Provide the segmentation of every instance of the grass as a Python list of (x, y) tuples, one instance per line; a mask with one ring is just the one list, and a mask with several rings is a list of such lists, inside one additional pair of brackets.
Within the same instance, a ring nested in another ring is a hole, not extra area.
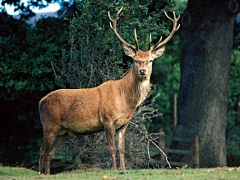
[(39, 176), (37, 172), (29, 169), (18, 167), (0, 167), (0, 180), (49, 180), (53, 179), (62, 180), (104, 180), (136, 180), (134, 179), (143, 180), (184, 180), (210, 180), (208, 179), (215, 180), (234, 180), (240, 179), (240, 167), (236, 168), (218, 168), (196, 169), (175, 169), (171, 170), (163, 169), (145, 169), (133, 170), (119, 171), (95, 169), (91, 169), (79, 170), (68, 172), (64, 172), (57, 174), (48, 176), (44, 175)]

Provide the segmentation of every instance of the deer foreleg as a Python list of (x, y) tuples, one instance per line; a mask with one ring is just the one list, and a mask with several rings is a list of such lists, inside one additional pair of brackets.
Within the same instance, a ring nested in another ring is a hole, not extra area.
[(111, 125), (105, 125), (105, 131), (109, 147), (112, 158), (112, 167), (115, 171), (117, 169), (116, 162), (116, 150), (114, 137), (115, 133), (115, 128), (113, 124), (109, 124)]
[(126, 125), (119, 129), (117, 131), (118, 144), (120, 159), (120, 168), (121, 170), (125, 170), (126, 169), (125, 166), (125, 156), (124, 158), (125, 150), (125, 137), (126, 131), (128, 124), (126, 124)]

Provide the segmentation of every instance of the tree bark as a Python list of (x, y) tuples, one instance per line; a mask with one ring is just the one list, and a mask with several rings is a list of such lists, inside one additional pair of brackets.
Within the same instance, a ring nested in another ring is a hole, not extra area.
[(175, 132), (176, 136), (192, 138), (198, 135), (199, 139), (199, 151), (200, 167), (213, 167), (226, 166), (226, 133), (229, 83), (228, 85), (228, 76), (233, 44), (233, 29), (236, 12), (230, 12), (234, 9), (234, 4), (229, 7), (230, 1), (222, 0), (211, 0), (207, 1), (203, 0), (189, 0), (187, 8), (182, 17), (181, 22), (180, 34), (183, 45), (181, 60), (181, 77), (178, 106), (178, 123)]

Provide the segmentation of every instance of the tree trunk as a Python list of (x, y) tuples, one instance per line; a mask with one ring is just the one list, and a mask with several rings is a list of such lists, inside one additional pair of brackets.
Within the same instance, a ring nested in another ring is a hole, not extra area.
[(194, 138), (197, 134), (199, 138), (199, 151), (200, 167), (213, 167), (226, 166), (226, 131), (227, 121), (228, 91), (229, 87), (228, 80), (228, 75), (231, 58), (233, 42), (233, 34), (234, 20), (236, 12), (232, 12), (235, 4), (231, 4), (229, 12), (229, 5), (230, 1), (222, 0), (217, 1), (215, 0), (189, 0), (187, 8), (181, 20), (181, 39), (184, 45), (182, 50), (181, 65), (181, 77), (178, 107), (178, 122), (175, 133), (176, 136)]

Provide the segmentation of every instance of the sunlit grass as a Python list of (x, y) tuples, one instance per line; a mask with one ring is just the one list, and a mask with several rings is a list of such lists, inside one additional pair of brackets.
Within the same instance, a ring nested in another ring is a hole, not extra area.
[(156, 180), (158, 179), (165, 180), (171, 179), (178, 180), (206, 180), (210, 179), (212, 180), (216, 179), (217, 180), (234, 180), (240, 179), (240, 167), (236, 168), (222, 168), (200, 169), (176, 169), (172, 170), (162, 169), (147, 169), (131, 170), (121, 171), (119, 170), (115, 171), (111, 170), (91, 169), (77, 170), (69, 172), (64, 172), (53, 175), (48, 176), (44, 175), (39, 176), (37, 172), (35, 171), (24, 168), (8, 167), (0, 167), (0, 179), (3, 180), (15, 179), (18, 180), (25, 180), (34, 179), (32, 180), (47, 179), (70, 180), (78, 179), (85, 180), (83, 179), (90, 180), (102, 179), (109, 180), (136, 180), (134, 179), (143, 180)]

